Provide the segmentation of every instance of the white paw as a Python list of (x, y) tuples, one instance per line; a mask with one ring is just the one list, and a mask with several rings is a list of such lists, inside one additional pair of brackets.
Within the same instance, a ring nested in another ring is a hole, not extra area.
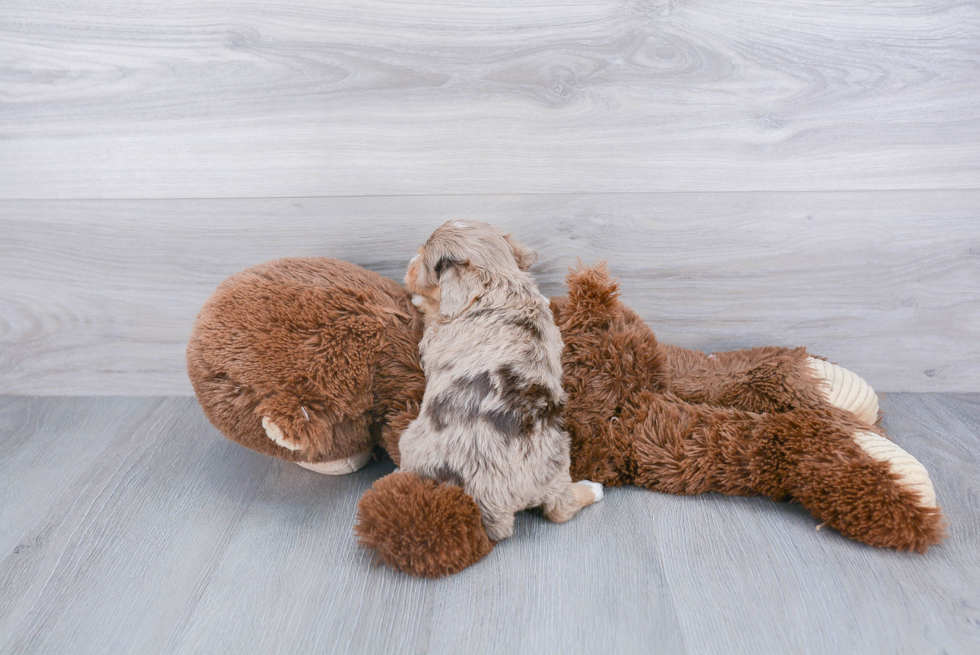
[(879, 408), (878, 399), (872, 387), (863, 379), (856, 374), (844, 368), (826, 361), (809, 357), (807, 363), (819, 381), (821, 389), (825, 392), (827, 401), (836, 407), (847, 410), (853, 413), (863, 422), (872, 426), (877, 420)]
[(352, 473), (364, 467), (372, 458), (372, 452), (370, 449), (355, 454), (346, 458), (331, 461), (314, 463), (306, 462), (296, 462), (299, 466), (318, 473), (328, 475), (343, 475)]
[(878, 434), (867, 431), (859, 431), (854, 434), (854, 441), (866, 453), (874, 459), (888, 463), (891, 470), (899, 479), (899, 483), (908, 489), (918, 493), (922, 501), (922, 507), (936, 508), (936, 497), (934, 487), (927, 470), (920, 462), (893, 442)]
[(586, 480), (583, 480), (575, 483), (590, 490), (594, 497), (593, 502), (598, 502), (602, 500), (604, 496), (604, 489), (602, 484)]
[(297, 451), (303, 447), (289, 440), (287, 440), (280, 428), (268, 417), (262, 417), (262, 426), (265, 430), (268, 437), (280, 446), (291, 451)]

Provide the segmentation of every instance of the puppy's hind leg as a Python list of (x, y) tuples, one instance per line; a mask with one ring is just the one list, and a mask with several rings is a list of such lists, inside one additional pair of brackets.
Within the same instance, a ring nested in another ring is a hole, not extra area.
[(512, 536), (515, 516), (513, 512), (500, 511), (496, 512), (481, 508), (483, 516), (483, 522), (488, 536), (492, 541), (497, 542)]
[(603, 499), (603, 488), (601, 484), (588, 481), (581, 481), (576, 483), (570, 483), (561, 487), (543, 503), (543, 509), (545, 517), (554, 522), (559, 523), (566, 522), (581, 509)]

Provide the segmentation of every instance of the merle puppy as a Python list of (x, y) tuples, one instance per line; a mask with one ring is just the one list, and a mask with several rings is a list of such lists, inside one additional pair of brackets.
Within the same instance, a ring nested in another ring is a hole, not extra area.
[(569, 472), (569, 435), (562, 429), (561, 414), (565, 398), (561, 367), (562, 341), (547, 300), (526, 271), (536, 259), (535, 252), (494, 227), (479, 222), (455, 220), (438, 228), (412, 259), (404, 281), (424, 315), (426, 326), (420, 349), (427, 384), (419, 417), (411, 423), (399, 440), (402, 468), (425, 477), (461, 486), (479, 505), (488, 536), (496, 542), (512, 535), (515, 512), (542, 505), (545, 517), (555, 522), (566, 522), (581, 508), (602, 499), (602, 485), (586, 481), (572, 484)]

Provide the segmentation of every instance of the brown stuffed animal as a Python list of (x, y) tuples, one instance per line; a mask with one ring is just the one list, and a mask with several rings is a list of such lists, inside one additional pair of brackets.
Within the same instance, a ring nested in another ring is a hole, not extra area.
[(187, 348), (188, 373), (206, 416), (225, 436), (252, 449), (327, 474), (351, 473), (371, 460), (372, 447), (381, 440), (396, 459), (398, 435), (417, 415), (425, 384), (417, 350), (423, 327), (420, 315), (401, 285), (348, 262), (319, 258), (274, 260), (248, 269), (225, 280), (201, 308)]
[[(923, 552), (943, 538), (943, 521), (926, 469), (877, 428), (878, 402), (868, 384), (848, 370), (808, 355), (805, 350), (770, 347), (708, 355), (658, 343), (649, 327), (618, 299), (617, 286), (603, 266), (570, 272), (568, 297), (552, 298), (552, 309), (564, 342), (565, 424), (572, 438), (571, 471), (573, 479), (590, 479), (608, 486), (630, 484), (672, 494), (722, 493), (796, 499), (818, 519), (851, 538), (876, 546)], [(417, 414), (425, 383), (416, 352), (423, 323), (405, 291), (398, 284), (343, 261), (315, 259), (280, 259), (247, 270), (225, 281), (201, 310), (188, 346), (188, 372), (206, 415), (225, 436), (255, 450), (328, 473), (347, 473), (365, 464), (372, 447), (379, 442), (398, 463), (397, 436)], [(361, 500), (356, 534), (389, 566), (415, 575), (438, 576), (457, 572), (481, 559), (492, 549), (475, 502), (460, 488), (397, 471), (377, 481)]]

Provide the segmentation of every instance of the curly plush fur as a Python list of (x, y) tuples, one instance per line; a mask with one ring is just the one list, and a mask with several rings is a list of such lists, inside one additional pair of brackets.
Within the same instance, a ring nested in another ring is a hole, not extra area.
[[(603, 266), (571, 272), (567, 297), (552, 299), (551, 308), (564, 342), (565, 425), (571, 436), (572, 479), (586, 478), (609, 485), (631, 484), (676, 495), (715, 492), (796, 499), (817, 518), (848, 537), (876, 546), (923, 552), (943, 539), (943, 519), (924, 469), (908, 455), (901, 467), (881, 456), (883, 430), (830, 403), (803, 349), (766, 348), (711, 355), (658, 344), (651, 329), (619, 300), (616, 285)], [(249, 270), (225, 283), (202, 311), (188, 350), (189, 371), (207, 416), (231, 439), (267, 454), (298, 462), (305, 457), (330, 457), (364, 447), (379, 432), (391, 457), (398, 462), (397, 437), (417, 413), (425, 381), (416, 363), (422, 321), (401, 287), (351, 265), (330, 260), (282, 260)], [(444, 500), (445, 487), (408, 481), (393, 484), (390, 477), (378, 481), (359, 506), (357, 534), (390, 566), (418, 575), (441, 575), (462, 570), (490, 551), (470, 505), (458, 498)], [(301, 406), (318, 406), (335, 429), (304, 438), (315, 447), (307, 451), (289, 451), (270, 442), (260, 429), (261, 404), (272, 398), (283, 401), (274, 408), (296, 422)], [(365, 423), (357, 445), (342, 426)], [(322, 348), (320, 344), (348, 338), (346, 348)], [(371, 330), (346, 330), (364, 321)], [(331, 289), (325, 295), (307, 287)]]

